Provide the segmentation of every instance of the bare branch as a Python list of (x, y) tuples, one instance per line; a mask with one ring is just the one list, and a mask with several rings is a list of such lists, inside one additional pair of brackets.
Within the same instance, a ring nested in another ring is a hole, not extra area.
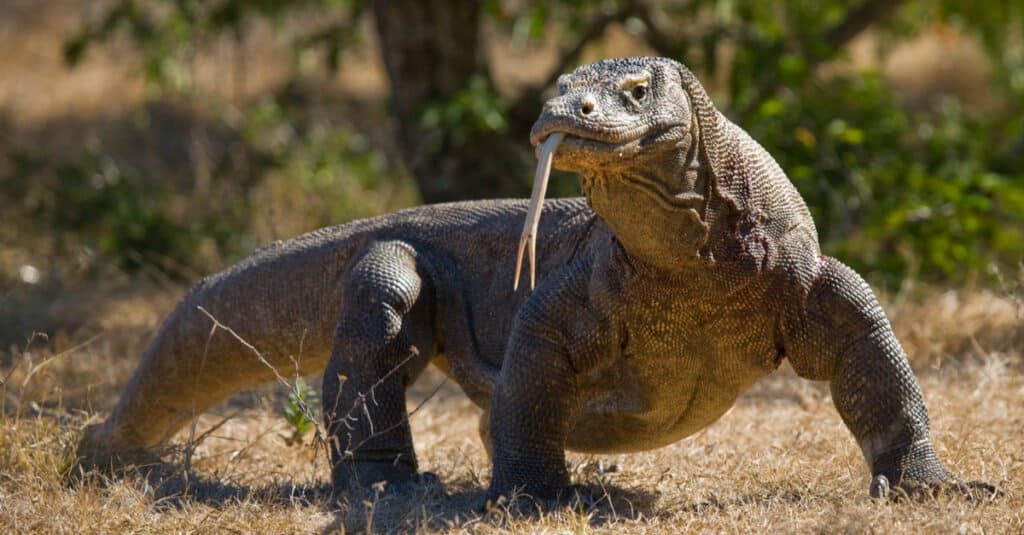
[[(299, 393), (297, 388), (281, 375), (276, 368), (263, 356), (261, 352), (230, 327), (222, 323), (202, 306), (195, 307), (213, 322), (213, 325), (210, 337), (216, 329), (221, 329), (227, 332), (241, 344), (251, 351), (259, 361), (272, 371), (278, 382), (295, 394), (297, 400), (300, 408), (314, 425), (315, 435), (315, 442), (322, 440), (323, 432), (313, 410), (308, 405)], [(204, 363), (206, 356), (204, 353)]]
[[(353, 453), (366, 442), (375, 437), (395, 429), (409, 420), (414, 415), (429, 401), (433, 398), (448, 381), (448, 377), (445, 377), (425, 398), (418, 403), (416, 407), (411, 411), (399, 422), (367, 437), (359, 443), (352, 447), (346, 449), (346, 453), (350, 454)], [(351, 436), (348, 438), (351, 440)]]
[[(333, 441), (338, 449), (350, 456), (367, 441), (375, 437), (388, 432), (408, 421), (410, 417), (418, 412), (448, 382), (447, 377), (441, 383), (398, 423), (381, 430), (373, 430), (368, 409), (369, 403), (376, 404), (375, 393), (376, 389), (401, 370), (412, 359), (420, 355), (419, 349), (411, 345), (409, 353), (406, 357), (374, 382), (366, 392), (358, 393), (357, 399), (344, 415), (338, 418), (337, 413), (324, 407), (325, 418), (331, 422), (339, 421), (348, 426), (346, 422), (355, 419), (354, 413), (362, 409), (371, 425), (371, 433), (356, 445), (352, 445), (352, 438), (350, 434), (348, 447), (342, 449), (336, 441), (337, 437), (326, 437), (312, 410), (298, 394), (297, 388), (281, 375), (275, 367), (263, 356), (261, 352), (230, 327), (222, 323), (202, 306), (195, 307), (213, 322), (210, 337), (218, 329), (225, 331), (253, 353), (258, 360), (272, 371), (278, 381), (295, 394), (301, 409), (315, 426), (314, 447), (322, 445), (326, 448), (328, 441)], [(197, 444), (236, 415), (231, 415), (200, 436)]]
[(845, 19), (825, 32), (822, 39), (833, 53), (842, 47), (873, 24), (882, 21), (890, 15), (899, 7), (903, 0), (867, 0), (864, 4), (848, 13)]
[(541, 91), (555, 83), (560, 75), (566, 71), (574, 62), (578, 61), (585, 47), (596, 39), (602, 36), (606, 28), (612, 23), (625, 21), (629, 17), (639, 13), (637, 2), (630, 1), (614, 12), (599, 15), (592, 20), (573, 46), (563, 49), (559, 55), (559, 60), (539, 89)]
[(559, 54), (559, 58), (555, 65), (540, 84), (530, 87), (523, 91), (516, 101), (509, 109), (512, 120), (522, 119), (527, 126), (533, 121), (539, 96), (545, 89), (556, 83), (558, 77), (579, 59), (585, 47), (593, 41), (601, 37), (606, 28), (612, 23), (624, 21), (631, 16), (639, 15), (639, 3), (635, 1), (629, 1), (614, 12), (598, 15), (590, 22), (573, 45), (562, 49)]

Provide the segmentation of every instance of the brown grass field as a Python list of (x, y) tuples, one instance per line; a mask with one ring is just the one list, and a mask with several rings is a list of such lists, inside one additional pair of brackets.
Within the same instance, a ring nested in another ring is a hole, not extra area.
[(308, 434), (301, 443), (288, 445), (293, 431), (280, 413), (287, 389), (267, 386), (239, 396), (199, 420), (195, 428), (181, 432), (163, 462), (114, 479), (92, 474), (77, 482), (66, 477), (83, 422), (102, 416), (115, 399), (118, 387), (126, 381), (147, 338), (177, 296), (177, 291), (151, 288), (143, 291), (106, 292), (94, 312), (103, 334), (80, 341), (58, 339), (14, 352), (3, 372), (5, 396), (0, 426), (0, 532), (30, 533), (225, 532), (263, 533), (352, 532), (602, 533), (761, 532), (833, 532), (1024, 533), (1024, 415), (1024, 306), (1013, 294), (926, 292), (918, 299), (888, 300), (888, 310), (920, 376), (932, 415), (934, 441), (941, 456), (960, 475), (997, 484), (1005, 495), (989, 502), (942, 497), (919, 502), (884, 503), (867, 497), (868, 475), (859, 450), (833, 408), (826, 384), (801, 380), (787, 367), (760, 382), (722, 419), (705, 430), (670, 447), (639, 454), (612, 456), (569, 455), (575, 480), (606, 493), (606, 499), (591, 510), (564, 510), (527, 517), (514, 516), (499, 507), (487, 513), (477, 512), (489, 474), (488, 461), (476, 434), (478, 410), (437, 371), (428, 371), (409, 395), (409, 409), (424, 404), (411, 418), (421, 468), (439, 474), (444, 488), (427, 487), (408, 497), (380, 496), (371, 491), (334, 502), (327, 493), (328, 469), (325, 455)]
[[(912, 502), (875, 501), (868, 497), (869, 476), (857, 445), (838, 417), (825, 384), (800, 380), (787, 366), (757, 384), (717, 424), (672, 446), (644, 453), (615, 456), (569, 455), (574, 479), (606, 495), (593, 510), (570, 509), (524, 517), (500, 507), (478, 511), (491, 469), (477, 434), (477, 409), (436, 370), (428, 370), (407, 399), (411, 409), (423, 405), (410, 417), (421, 468), (437, 473), (443, 483), (401, 498), (368, 491), (335, 502), (328, 493), (329, 472), (324, 451), (307, 435), (297, 442), (281, 411), (289, 391), (277, 384), (244, 393), (199, 418), (195, 426), (179, 434), (161, 462), (114, 478), (93, 474), (73, 478), (73, 449), (86, 423), (105, 417), (155, 329), (186, 288), (145, 274), (132, 277), (102, 268), (88, 278), (72, 267), (76, 259), (38, 259), (46, 238), (0, 244), (0, 308), (0, 347), (0, 371), (0, 533), (322, 533), (347, 532), (564, 533), (745, 533), (749, 532), (936, 533), (1024, 533), (1024, 273), (997, 290), (945, 290), (909, 287), (882, 300), (919, 376), (931, 412), (933, 440), (941, 457), (964, 478), (985, 480), (1002, 488), (1003, 497), (985, 502), (946, 497)], [(80, 0), (11, 0), (0, 7), (0, 76), (0, 150), (9, 144), (51, 143), (55, 152), (96, 136), (102, 118), (130, 114), (146, 96), (124, 42), (99, 49), (82, 68), (69, 73), (60, 63), (59, 38), (90, 12), (92, 2)], [(282, 58), (251, 65), (247, 89), (255, 93), (280, 81)], [(30, 263), (50, 270), (49, 283), (31, 287), (20, 282), (18, 269)], [(380, 69), (367, 79), (341, 74), (341, 81), (367, 94), (379, 93)], [(266, 43), (252, 42), (249, 56), (270, 58)], [(2, 226), (0, 240), (19, 233)], [(303, 226), (292, 218), (277, 227)], [(397, 208), (383, 201), (373, 209)], [(0, 151), (0, 181), (6, 166)], [(35, 328), (49, 335), (29, 335)]]

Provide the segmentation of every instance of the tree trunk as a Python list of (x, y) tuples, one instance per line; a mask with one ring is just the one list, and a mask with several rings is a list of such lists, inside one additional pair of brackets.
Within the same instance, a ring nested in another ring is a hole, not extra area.
[(522, 125), (518, 124), (505, 133), (473, 130), (470, 124), (458, 125), (461, 135), (457, 135), (454, 128), (428, 128), (422, 125), (423, 111), (432, 105), (447, 105), (456, 93), (467, 88), (474, 74), (489, 75), (481, 65), (480, 34), (482, 2), (477, 0), (373, 0), (373, 5), (382, 55), (390, 80), (390, 96), (394, 114), (398, 120), (398, 144), (405, 163), (417, 183), (424, 201), (430, 203), (472, 198), (526, 195), (531, 151)]

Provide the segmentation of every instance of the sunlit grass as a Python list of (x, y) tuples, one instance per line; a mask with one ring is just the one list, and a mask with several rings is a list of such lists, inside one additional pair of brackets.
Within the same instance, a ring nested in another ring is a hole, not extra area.
[[(986, 293), (930, 293), (917, 300), (888, 305), (897, 330), (911, 351), (932, 414), (933, 436), (939, 454), (961, 475), (998, 484), (1007, 494), (992, 503), (943, 498), (921, 503), (881, 503), (867, 498), (868, 475), (857, 445), (841, 423), (824, 384), (800, 380), (787, 367), (757, 384), (726, 416), (705, 431), (669, 447), (640, 454), (612, 456), (569, 455), (575, 480), (607, 495), (595, 509), (568, 509), (526, 518), (511, 513), (501, 503), (487, 512), (480, 511), (490, 465), (476, 435), (478, 410), (449, 382), (411, 418), (421, 469), (438, 473), (444, 487), (426, 487), (407, 497), (383, 496), (371, 491), (337, 501), (328, 493), (329, 468), (322, 449), (294, 439), (294, 429), (281, 414), (289, 392), (268, 387), (240, 396), (179, 434), (161, 465), (140, 468), (115, 479), (92, 473), (69, 484), (72, 448), (93, 408), (107, 409), (137, 362), (138, 349), (148, 335), (127, 319), (123, 333), (111, 319), (103, 336), (65, 342), (55, 352), (51, 344), (15, 353), (1, 374), (8, 387), (0, 430), (0, 532), (162, 532), (173, 531), (293, 533), (330, 530), (501, 533), (539, 532), (608, 533), (645, 531), (650, 533), (779, 531), (878, 532), (1020, 532), (1024, 527), (1024, 431), (1024, 367), (1021, 360), (1023, 318), (1015, 300)], [(415, 406), (444, 379), (430, 370), (413, 389), (409, 407)], [(113, 310), (147, 307), (130, 296), (108, 296)], [(172, 299), (157, 299), (146, 317), (158, 318)]]

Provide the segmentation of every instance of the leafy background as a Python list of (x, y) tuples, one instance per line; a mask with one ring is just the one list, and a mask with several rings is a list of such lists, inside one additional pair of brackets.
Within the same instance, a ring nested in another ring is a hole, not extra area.
[[(1015, 272), (1024, 252), (1024, 93), (1023, 8), (1017, 3), (993, 1), (816, 2), (750, 1), (596, 1), (372, 2), (360, 0), (220, 1), (64, 2), (63, 9), (83, 15), (63, 30), (61, 54), (67, 69), (88, 69), (98, 55), (130, 57), (122, 76), (132, 88), (123, 116), (98, 131), (90, 121), (111, 121), (111, 117), (74, 117), (94, 133), (88, 142), (61, 147), (24, 133), (3, 146), (2, 208), (19, 223), (4, 232), (5, 241), (37, 247), (34, 257), (97, 256), (131, 272), (147, 266), (184, 280), (239, 258), (261, 242), (419, 202), (525, 195), (532, 158), (525, 135), (556, 75), (592, 58), (629, 53), (655, 53), (677, 58), (699, 73), (726, 114), (748, 130), (777, 158), (811, 206), (825, 250), (866, 273), (872, 281), (894, 287), (909, 279), (943, 284), (992, 283)], [(69, 117), (53, 119), (43, 130), (75, 128)], [(576, 194), (574, 178), (563, 176), (558, 193)], [(923, 66), (904, 56), (932, 46)], [(36, 126), (11, 119), (14, 130), (31, 131)], [(8, 99), (7, 117), (16, 117), (16, 99)]]

